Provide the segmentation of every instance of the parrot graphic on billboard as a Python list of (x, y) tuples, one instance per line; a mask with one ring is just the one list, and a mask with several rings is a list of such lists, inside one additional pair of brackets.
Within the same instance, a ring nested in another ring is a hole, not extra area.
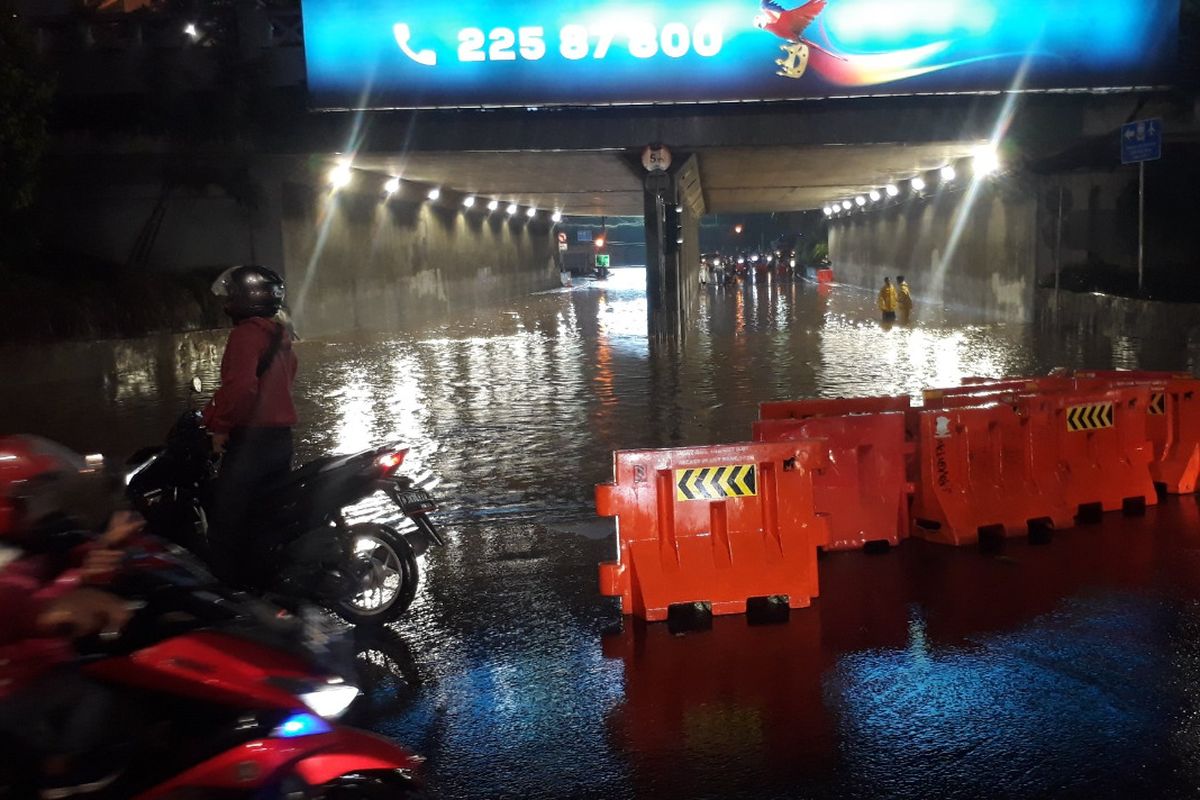
[(826, 6), (828, 0), (810, 0), (802, 5), (793, 9), (786, 9), (774, 0), (762, 0), (759, 13), (754, 18), (754, 26), (773, 34), (786, 42), (779, 48), (785, 52), (784, 57), (775, 60), (775, 64), (779, 67), (778, 76), (796, 79), (801, 77), (807, 68), (812, 43), (803, 39), (804, 32)]
[(754, 23), (756, 27), (769, 32), (790, 43), (799, 43), (803, 41), (802, 36), (805, 30), (826, 7), (826, 0), (810, 0), (801, 6), (790, 10), (784, 8), (773, 0), (762, 0), (760, 13), (755, 16)]

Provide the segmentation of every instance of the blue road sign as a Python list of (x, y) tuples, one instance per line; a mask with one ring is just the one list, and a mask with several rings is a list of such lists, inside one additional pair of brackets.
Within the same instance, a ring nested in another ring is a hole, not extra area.
[(1127, 123), (1122, 126), (1120, 133), (1121, 163), (1128, 164), (1161, 159), (1162, 145), (1162, 120), (1156, 118)]

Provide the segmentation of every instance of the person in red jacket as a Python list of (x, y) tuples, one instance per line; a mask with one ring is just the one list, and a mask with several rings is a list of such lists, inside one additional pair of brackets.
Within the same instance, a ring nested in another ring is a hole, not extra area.
[[(82, 636), (117, 633), (130, 616), (124, 601), (99, 587), (120, 563), (119, 544), (140, 528), (141, 520), (128, 513), (111, 514), (115, 489), (98, 462), (84, 458), (51, 441), (31, 436), (0, 436), (0, 739), (9, 739), (42, 760), (40, 797), (50, 800), (88, 794), (103, 789), (118, 773), (120, 703), (110, 690), (83, 677), (73, 665), (73, 640)], [(108, 531), (99, 537), (86, 533), (102, 526), (108, 517)]]
[(292, 346), (294, 338), (284, 312), (285, 288), (282, 278), (274, 271), (258, 265), (230, 267), (213, 283), (213, 292), (225, 300), (225, 311), (234, 322), (221, 363), (221, 385), (202, 414), (217, 453), (223, 453), (209, 516), (209, 542), (214, 570), (224, 580), (238, 587), (255, 584), (258, 570), (253, 548), (244, 547), (242, 524), (257, 491), (289, 472), (293, 454), (292, 428), (297, 420), (292, 391), (298, 363)]

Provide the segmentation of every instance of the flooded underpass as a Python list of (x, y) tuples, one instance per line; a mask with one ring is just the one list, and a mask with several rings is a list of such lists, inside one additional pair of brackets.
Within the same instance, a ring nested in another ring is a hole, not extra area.
[[(1012, 541), (997, 555), (910, 541), (888, 553), (839, 553), (821, 557), (821, 598), (783, 623), (759, 626), (743, 617), (718, 618), (710, 629), (675, 637), (662, 625), (622, 624), (617, 604), (597, 593), (596, 563), (614, 557), (613, 523), (594, 517), (593, 486), (611, 478), (612, 450), (744, 440), (763, 399), (918, 393), (966, 377), (1042, 372), (1054, 366), (1192, 369), (1195, 357), (1186, 340), (1165, 343), (1058, 328), (972, 323), (969, 309), (919, 309), (910, 325), (880, 326), (870, 293), (789, 280), (705, 288), (695, 326), (683, 342), (648, 341), (642, 273), (618, 270), (609, 281), (544, 293), (402, 335), (300, 343), (298, 458), (401, 440), (412, 448), (406, 467), (436, 482), (448, 544), (424, 559), (425, 581), (405, 622), (361, 644), (364, 691), (353, 720), (426, 754), (431, 793), (439, 797), (773, 797), (1190, 796), (1200, 791), (1200, 512), (1194, 497), (1170, 500), (1139, 517), (1117, 517), (1057, 534), (1044, 546)], [(122, 456), (159, 439), (186, 404), (192, 374), (214, 383), (223, 335), (217, 332), (143, 340), (0, 350), (0, 366), (17, 384), (0, 413), (0, 429), (38, 432), (84, 450)]]

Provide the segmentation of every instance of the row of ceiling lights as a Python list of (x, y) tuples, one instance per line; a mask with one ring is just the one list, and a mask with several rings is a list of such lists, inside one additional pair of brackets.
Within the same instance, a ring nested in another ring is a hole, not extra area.
[[(825, 205), (822, 210), (826, 217), (841, 215), (852, 211), (856, 208), (863, 209), (870, 203), (877, 203), (886, 198), (895, 198), (901, 194), (901, 186), (895, 183), (890, 183), (881, 188), (873, 188), (864, 195), (858, 195), (852, 199), (844, 199)], [(973, 156), (972, 169), (976, 178), (981, 178), (997, 172), (1001, 166), (995, 148), (988, 147), (980, 150)], [(951, 185), (957, 177), (957, 171), (953, 164), (947, 164), (936, 171), (941, 185), (945, 187)], [(911, 195), (919, 195), (927, 188), (928, 184), (924, 177), (917, 175), (907, 181)]]
[[(354, 179), (354, 171), (349, 164), (343, 162), (332, 168), (327, 176), (329, 185), (336, 192), (348, 187)], [(401, 189), (401, 178), (392, 175), (383, 185), (384, 194), (389, 198)], [(482, 202), (482, 198), (478, 198), (473, 194), (463, 196), (462, 205), (465, 209), (471, 209)], [(426, 199), (432, 202), (438, 201), (442, 195), (441, 188), (433, 186), (426, 193)], [(489, 213), (498, 211), (501, 207), (501, 202), (493, 197), (484, 206)], [(509, 202), (505, 207), (505, 213), (510, 217), (517, 215), (520, 208), (516, 202)], [(534, 206), (527, 206), (524, 215), (532, 220), (539, 214), (538, 209)], [(557, 223), (562, 220), (562, 211), (554, 210), (549, 217), (551, 221)]]

